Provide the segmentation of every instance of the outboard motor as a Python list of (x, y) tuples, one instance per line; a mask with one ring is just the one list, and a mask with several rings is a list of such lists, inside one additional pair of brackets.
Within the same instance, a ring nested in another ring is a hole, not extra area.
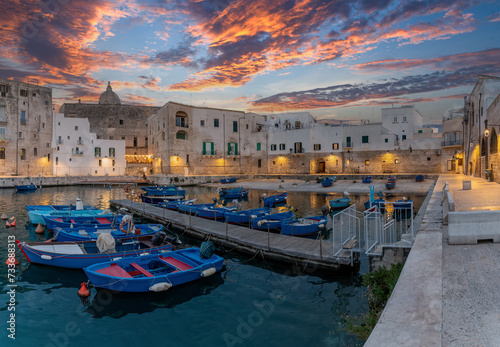
[(206, 259), (210, 258), (215, 251), (215, 247), (213, 243), (210, 241), (206, 241), (202, 243), (200, 247), (200, 257)]
[(152, 241), (153, 245), (158, 246), (160, 246), (164, 241), (166, 237), (166, 233), (162, 231), (157, 231), (154, 235), (152, 239)]
[(330, 210), (329, 206), (325, 205), (324, 204), (321, 208), (322, 214), (323, 216), (327, 216), (330, 211)]

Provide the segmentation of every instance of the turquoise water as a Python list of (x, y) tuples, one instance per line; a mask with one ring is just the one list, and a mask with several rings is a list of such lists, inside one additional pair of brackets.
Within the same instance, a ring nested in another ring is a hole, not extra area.
[[(359, 270), (337, 273), (310, 274), (269, 263), (258, 256), (253, 258), (230, 252), (224, 254), (226, 265), (221, 274), (174, 288), (164, 293), (124, 294), (92, 290), (89, 303), (83, 305), (77, 293), (81, 283), (88, 281), (83, 271), (63, 269), (31, 264), (17, 250), (17, 259), (21, 262), (16, 268), (15, 312), (8, 309), (7, 266), (1, 265), (0, 280), (4, 299), (0, 304), (0, 320), (7, 323), (10, 313), (15, 313), (15, 341), (8, 338), (7, 324), (4, 323), (0, 337), (0, 345), (33, 346), (151, 346), (156, 345), (169, 346), (358, 346), (365, 342), (346, 332), (341, 317), (347, 314), (362, 314), (368, 310), (365, 288), (359, 282), (366, 265), (362, 264)], [(123, 188), (93, 187), (51, 187), (21, 195), (13, 189), (0, 189), (0, 214), (4, 212), (17, 218), (17, 227), (7, 229), (3, 220), (0, 225), (0, 248), (2, 264), (7, 258), (8, 237), (13, 236), (19, 240), (44, 240), (52, 236), (48, 233), (39, 235), (34, 232), (34, 227), (25, 225), (28, 220), (24, 206), (30, 204), (72, 204), (78, 196), (86, 204), (107, 208), (111, 199), (125, 198)], [(300, 215), (320, 214), (320, 207), (332, 197), (306, 193), (290, 193), (289, 202)], [(198, 195), (200, 202), (209, 202), (214, 195), (213, 189), (198, 187), (187, 187), (188, 196)], [(262, 191), (252, 191), (244, 207), (256, 207)], [(183, 239), (185, 244), (199, 246), (200, 241)], [(364, 201), (366, 197), (360, 196), (357, 200)]]

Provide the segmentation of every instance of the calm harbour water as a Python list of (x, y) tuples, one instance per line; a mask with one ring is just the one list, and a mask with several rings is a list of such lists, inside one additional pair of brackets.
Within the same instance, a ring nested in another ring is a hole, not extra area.
[[(3, 265), (0, 277), (4, 299), (0, 305), (0, 320), (4, 322), (0, 338), (0, 346), (82, 346), (89, 345), (124, 346), (151, 345), (187, 346), (361, 346), (365, 342), (345, 331), (342, 316), (363, 314), (368, 310), (366, 290), (361, 284), (361, 277), (367, 268), (365, 260), (358, 269), (340, 273), (336, 272), (316, 274), (296, 273), (289, 268), (271, 264), (259, 257), (250, 257), (230, 252), (224, 254), (226, 265), (221, 274), (173, 288), (164, 293), (124, 294), (92, 290), (89, 305), (83, 305), (76, 294), (82, 282), (88, 281), (83, 271), (48, 267), (29, 263), (16, 248), (19, 262), (16, 273), (15, 311), (8, 312), (7, 266)], [(7, 259), (7, 237), (13, 235), (19, 240), (46, 240), (51, 234), (35, 234), (33, 226), (29, 225), (25, 205), (74, 203), (80, 197), (84, 203), (104, 208), (109, 208), (109, 200), (125, 198), (124, 188), (101, 186), (44, 187), (33, 193), (19, 194), (13, 189), (0, 189), (0, 214), (4, 212), (17, 218), (17, 228), (6, 228), (3, 220), (0, 225), (0, 250), (2, 263)], [(304, 193), (290, 193), (288, 203), (296, 209), (299, 216), (318, 215), (322, 205), (332, 198), (341, 196)], [(186, 187), (187, 197), (199, 197), (199, 202), (210, 202), (215, 195), (213, 188)], [(257, 207), (262, 193), (270, 195), (277, 192), (251, 191), (248, 200), (242, 202), (243, 208)], [(8, 338), (5, 324), (11, 312), (15, 312), (15, 341)], [(359, 207), (367, 196), (351, 196)], [(185, 244), (199, 246), (201, 241), (183, 239)], [(418, 208), (424, 198), (411, 196)]]

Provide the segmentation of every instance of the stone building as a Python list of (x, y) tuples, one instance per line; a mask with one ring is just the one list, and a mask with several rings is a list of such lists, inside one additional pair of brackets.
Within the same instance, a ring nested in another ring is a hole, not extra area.
[(239, 111), (190, 106), (172, 102), (168, 102), (157, 113), (150, 116), (148, 120), (148, 134), (150, 153), (153, 157), (154, 173), (196, 175), (218, 175), (267, 173), (266, 157), (267, 135), (265, 131), (265, 116), (249, 114)]
[[(489, 111), (495, 112), (497, 108), (493, 107), (490, 111), (490, 107), (494, 102), (500, 93), (500, 78), (486, 75), (480, 75), (476, 84), (469, 97), (465, 98), (464, 113), (464, 156), (465, 174), (472, 175), (478, 177), (485, 177), (487, 168), (490, 168), (488, 152), (490, 152), (488, 148), (489, 143), (492, 137), (498, 134), (498, 123), (493, 115), (488, 114)], [(488, 132), (484, 131), (488, 128)], [(493, 134), (489, 137), (489, 133)]]
[(88, 118), (90, 125), (90, 131), (96, 134), (97, 139), (118, 140), (125, 140), (126, 148), (127, 174), (136, 174), (145, 170), (149, 172), (152, 168), (152, 162), (150, 154), (148, 150), (148, 129), (147, 120), (149, 116), (159, 111), (160, 107), (147, 106), (125, 105), (121, 104), (120, 98), (112, 89), (109, 81), (106, 90), (101, 94), (98, 104), (82, 103), (66, 103), (62, 105), (59, 111), (66, 117)]
[(442, 144), (443, 160), (442, 172), (455, 173), (464, 173), (464, 168), (463, 164), (464, 160), (463, 146), (464, 140), (464, 133), (463, 129), (464, 127), (463, 116), (464, 108), (450, 111), (448, 115), (443, 120)]
[(52, 115), (53, 111), (52, 100), (52, 89), (32, 84), (5, 79), (0, 79), (0, 175), (15, 175), (30, 176), (51, 174), (51, 163)]
[(117, 140), (97, 139), (96, 133), (90, 133), (90, 125), (88, 119), (82, 118), (68, 118), (61, 114), (55, 114), (54, 118), (52, 147), (53, 151), (52, 170), (54, 175), (59, 176), (84, 176), (88, 175), (105, 176), (114, 176), (125, 175), (126, 170), (125, 151), (125, 141), (121, 140)]

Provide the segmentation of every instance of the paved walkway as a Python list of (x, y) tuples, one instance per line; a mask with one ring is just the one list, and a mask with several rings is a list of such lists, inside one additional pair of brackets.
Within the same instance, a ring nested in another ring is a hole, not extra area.
[[(500, 185), (481, 179), (460, 175), (442, 175), (438, 180), (413, 247), (392, 296), (377, 325), (365, 346), (500, 346), (500, 243), (483, 243), (475, 245), (448, 245), (447, 226), (441, 224), (441, 211), (442, 187), (447, 181), (454, 197), (457, 211), (492, 210), (500, 209)], [(463, 190), (462, 180), (471, 180), (472, 190)]]

